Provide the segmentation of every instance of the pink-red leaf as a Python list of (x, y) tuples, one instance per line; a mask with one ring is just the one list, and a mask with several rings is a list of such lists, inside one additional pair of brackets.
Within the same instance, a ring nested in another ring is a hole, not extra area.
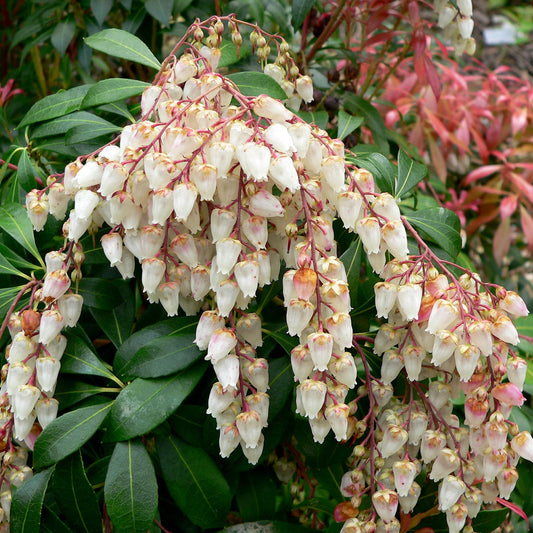
[(516, 195), (511, 195), (504, 198), (500, 204), (500, 213), (502, 220), (506, 220), (508, 218), (513, 215), (517, 208), (518, 201)]
[(508, 508), (525, 520), (528, 529), (529, 531), (529, 522), (528, 518), (526, 514), (519, 506), (500, 497), (497, 497), (496, 500), (498, 503)]
[(469, 185), (476, 181), (486, 177), (500, 170), (504, 165), (485, 165), (474, 170), (469, 173), (463, 182), (463, 185)]
[(533, 219), (522, 205), (520, 208), (520, 213), (522, 229), (524, 233), (526, 240), (528, 244), (528, 249), (533, 252)]
[(496, 261), (498, 265), (501, 265), (503, 259), (507, 254), (509, 250), (511, 242), (511, 227), (510, 218), (505, 218), (507, 219), (502, 220), (497, 229), (494, 235), (493, 240), (493, 254)]

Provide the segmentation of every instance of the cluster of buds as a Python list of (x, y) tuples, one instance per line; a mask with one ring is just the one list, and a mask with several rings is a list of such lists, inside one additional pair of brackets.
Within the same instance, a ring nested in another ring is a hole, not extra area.
[[(69, 252), (60, 267), (50, 267), (39, 298), (48, 305), (40, 320), (41, 333), (23, 362), (33, 373), (32, 387), (42, 382), (37, 364), (41, 351), (58, 360), (50, 351), (65, 320), (61, 302), (65, 295), (49, 291), (67, 263), (82, 235), (102, 231), (102, 252), (124, 278), (134, 277), (135, 259), (141, 264), (143, 289), (149, 302), (159, 302), (170, 317), (180, 312), (199, 316), (195, 342), (212, 364), (217, 380), (209, 394), (208, 411), (217, 421), (221, 456), (228, 457), (238, 446), (253, 465), (260, 459), (268, 416), (268, 361), (257, 354), (263, 343), (258, 290), (278, 279), (284, 263), (283, 294), (288, 334), (299, 338), (290, 358), (295, 377), (297, 413), (308, 418), (315, 442), (322, 443), (331, 429), (337, 441), (356, 440), (351, 469), (340, 485), (353, 510), (357, 510), (365, 493), (371, 495), (372, 507), (346, 522), (342, 531), (399, 531), (398, 506), (407, 514), (413, 509), (422, 490), (414, 478), (425, 468), (439, 487), (438, 506), (447, 515), (450, 531), (458, 531), (477, 514), (482, 503), (508, 497), (516, 481), (516, 461), (520, 455), (533, 460), (533, 439), (508, 420), (511, 407), (521, 404), (526, 364), (508, 349), (519, 341), (512, 319), (528, 312), (518, 295), (485, 284), (468, 272), (457, 279), (402, 216), (394, 196), (378, 191), (371, 174), (346, 160), (343, 142), (302, 121), (290, 109), (312, 98), (312, 82), (293, 68), (286, 44), (256, 28), (251, 39), (266, 72), (286, 90), (286, 105), (266, 95), (244, 96), (230, 80), (217, 72), (224, 23), (218, 18), (192, 27), (174, 49), (186, 48), (182, 56), (169, 55), (155, 81), (142, 95), (142, 121), (125, 127), (118, 138), (93, 154), (67, 165), (64, 175), (52, 177), (46, 189), (28, 194), (27, 209), (36, 230), (42, 229), (48, 214), (63, 218), (70, 199), (75, 203), (63, 230)], [(345, 269), (338, 257), (332, 223), (337, 219), (360, 239), (370, 266), (383, 280), (375, 285), (376, 314), (387, 321), (372, 338), (353, 336), (350, 293)], [(381, 376), (372, 375), (365, 354), (371, 341), (382, 362)], [(61, 321), (54, 333), (41, 338), (45, 312)], [(453, 400), (465, 392), (465, 427), (453, 412)], [(345, 403), (357, 380), (357, 364), (364, 366), (364, 378), (355, 400)], [(243, 41), (234, 20), (226, 18), (236, 45)], [(405, 398), (394, 397), (393, 382), (404, 379)], [(371, 408), (357, 419), (358, 403), (367, 397)], [(421, 254), (410, 255), (407, 233), (415, 239)], [(268, 63), (271, 44), (277, 45), (278, 59)], [(35, 336), (23, 334), (29, 344)]]
[(61, 364), (60, 362), (67, 344), (67, 339), (61, 332), (63, 328), (75, 326), (81, 314), (83, 302), (82, 296), (71, 290), (71, 277), (76, 278), (85, 257), (78, 244), (69, 243), (66, 251), (50, 252), (45, 257), (46, 273), (42, 281), (32, 280), (23, 288), (21, 294), (31, 289), (31, 296), (28, 305), (19, 311), (8, 314), (5, 322), (12, 341), (6, 348), (5, 357), (7, 361), (1, 371), (0, 404), (0, 448), (4, 458), (0, 474), (2, 478), (0, 493), (0, 523), (9, 522), (11, 484), (17, 486), (33, 474), (26, 464), (27, 450), (32, 450), (36, 439), (44, 428), (57, 417), (58, 401), (53, 397)]
[[(397, 510), (407, 513), (412, 511), (421, 493), (421, 486), (414, 480), (424, 467), (429, 479), (438, 484), (438, 509), (446, 513), (449, 531), (458, 532), (478, 514), (483, 503), (494, 503), (497, 498), (509, 499), (518, 477), (516, 466), (519, 457), (533, 460), (533, 439), (528, 432), (519, 433), (518, 427), (509, 418), (512, 407), (522, 405), (525, 399), (522, 393), (527, 367), (526, 362), (514, 354), (510, 345), (518, 345), (519, 338), (512, 319), (529, 314), (525, 304), (516, 293), (481, 282), (478, 276), (467, 272), (457, 277), (417, 239), (423, 254), (389, 261), (381, 273), (382, 280), (374, 285), (377, 315), (386, 319), (375, 335), (373, 351), (382, 358), (381, 376), (372, 376), (367, 365), (366, 374), (371, 410), (365, 419), (370, 429), (362, 443), (355, 448), (351, 471), (345, 474), (342, 485), (343, 494), (351, 499), (351, 505), (357, 508), (364, 493), (371, 493), (373, 510), (363, 517), (352, 518), (345, 523), (344, 532), (360, 531), (366, 522), (381, 531), (400, 531)], [(465, 398), (463, 425), (454, 411), (453, 402), (463, 394)], [(405, 382), (405, 396), (401, 399), (393, 395), (393, 383), (399, 379)]]
[(470, 55), (474, 55), (476, 44), (472, 36), (474, 26), (472, 0), (456, 0), (457, 7), (448, 0), (435, 0), (434, 8), (438, 16), (438, 26), (444, 30), (443, 35), (446, 40), (451, 42), (456, 55), (460, 56), (465, 52)]

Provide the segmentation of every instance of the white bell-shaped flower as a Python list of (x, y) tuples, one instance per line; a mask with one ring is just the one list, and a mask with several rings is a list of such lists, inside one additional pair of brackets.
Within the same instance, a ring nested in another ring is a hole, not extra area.
[(324, 405), (327, 389), (325, 382), (308, 379), (308, 380), (303, 381), (299, 388), (300, 390), (302, 403), (305, 410), (306, 416), (310, 419), (315, 419), (318, 415), (318, 413)]
[(65, 324), (63, 317), (57, 310), (51, 309), (47, 309), (41, 313), (41, 318), (39, 332), (39, 342), (46, 345), (56, 338)]
[(207, 349), (214, 332), (218, 329), (224, 328), (225, 320), (215, 310), (207, 310), (209, 311), (204, 311), (199, 320), (196, 330), (196, 334), (195, 343), (199, 349), (203, 350)]
[(256, 144), (255, 142), (249, 142), (237, 147), (236, 154), (238, 160), (245, 174), (251, 179), (256, 182), (264, 182), (268, 180), (268, 171), (270, 166), (271, 154), (269, 148), (263, 145)]
[(169, 282), (161, 283), (158, 288), (158, 293), (159, 301), (165, 310), (169, 317), (174, 316), (178, 314), (178, 310), (180, 299), (180, 292), (178, 284), (175, 282), (171, 281)]
[(355, 232), (356, 223), (360, 219), (363, 202), (363, 198), (359, 192), (349, 191), (342, 191), (337, 198), (337, 210), (345, 228)]
[(38, 357), (36, 363), (36, 371), (37, 379), (42, 390), (48, 393), (52, 392), (55, 388), (60, 368), (60, 362), (52, 357)]
[(274, 123), (264, 130), (263, 134), (266, 140), (275, 150), (284, 154), (292, 154), (296, 149), (293, 143), (292, 138), (289, 133), (286, 126), (284, 124)]
[(12, 407), (14, 415), (20, 419), (24, 419), (28, 417), (36, 404), (41, 392), (36, 386), (24, 384), (20, 386), (14, 393), (12, 401)]
[(271, 193), (264, 189), (260, 189), (249, 198), (249, 209), (253, 214), (265, 217), (273, 217), (282, 216), (284, 213), (284, 209), (277, 197), (276, 197)]
[(269, 173), (272, 180), (281, 191), (287, 189), (292, 193), (294, 193), (300, 189), (300, 184), (297, 172), (292, 158), (286, 155), (281, 155), (271, 160)]
[(165, 273), (166, 267), (165, 263), (161, 259), (153, 257), (154, 258), (147, 258), (142, 261), (142, 284), (145, 291), (149, 294), (154, 293), (161, 282)]
[(220, 315), (227, 318), (235, 305), (240, 291), (237, 282), (230, 279), (222, 281), (216, 293), (217, 297), (217, 305)]
[(226, 238), (230, 237), (237, 219), (236, 215), (231, 211), (224, 209), (215, 208), (211, 213), (210, 226), (213, 238), (213, 242), (216, 243)]
[(230, 354), (225, 357), (213, 363), (214, 370), (218, 380), (224, 389), (229, 387), (236, 388), (239, 378), (239, 358), (234, 354)]
[(442, 481), (439, 487), (438, 496), (439, 510), (446, 511), (452, 507), (458, 500), (464, 492), (466, 487), (463, 481), (455, 476), (449, 475)]
[(83, 297), (79, 294), (70, 293), (64, 295), (57, 300), (58, 309), (65, 321), (65, 325), (69, 327), (74, 327), (77, 323), (81, 314), (83, 303)]
[(109, 233), (102, 236), (101, 241), (103, 251), (106, 257), (109, 261), (111, 266), (114, 266), (121, 261), (122, 257), (122, 253), (123, 247), (121, 234), (117, 233)]
[(217, 265), (218, 271), (222, 274), (229, 274), (234, 267), (238, 259), (242, 249), (242, 243), (238, 240), (230, 238), (224, 238), (216, 243)]
[(54, 420), (56, 419), (58, 410), (59, 402), (54, 398), (41, 398), (37, 403), (35, 408), (35, 412), (40, 425), (44, 429)]
[(323, 371), (327, 370), (328, 364), (330, 360), (332, 353), (334, 340), (331, 334), (323, 332), (315, 332), (307, 336), (307, 343), (314, 366), (314, 370)]
[(191, 183), (179, 183), (174, 187), (173, 194), (173, 207), (176, 219), (178, 222), (187, 220), (196, 202), (198, 191), (195, 185)]

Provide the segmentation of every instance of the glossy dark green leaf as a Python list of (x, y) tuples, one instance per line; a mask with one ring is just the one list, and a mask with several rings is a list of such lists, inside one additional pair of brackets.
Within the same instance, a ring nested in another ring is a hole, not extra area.
[(120, 285), (118, 288), (122, 294), (123, 302), (117, 306), (110, 310), (105, 310), (89, 308), (91, 313), (100, 327), (118, 349), (131, 333), (134, 323), (136, 310), (135, 301), (135, 296), (131, 288), (126, 285)]
[(362, 116), (364, 119), (365, 125), (370, 128), (374, 141), (381, 151), (388, 154), (389, 150), (387, 140), (387, 129), (385, 126), (383, 119), (375, 107), (371, 103), (357, 95), (352, 94), (344, 101), (344, 107), (346, 111), (356, 116)]
[(295, 30), (299, 29), (308, 13), (315, 3), (315, 0), (293, 0), (292, 5), (292, 24)]
[(44, 265), (38, 249), (35, 243), (33, 231), (33, 227), (28, 217), (25, 209), (20, 204), (14, 203), (6, 203), (0, 206), (0, 227), (36, 258), (43, 265)]
[(31, 278), (16, 268), (0, 253), (0, 275), (12, 275), (30, 280)]
[(107, 136), (121, 130), (121, 128), (109, 122), (105, 121), (108, 124), (104, 123), (94, 124), (93, 126), (83, 125), (74, 127), (69, 130), (68, 131), (65, 136), (65, 141), (67, 145), (74, 145), (94, 139), (99, 139), (100, 137)]
[(57, 464), (55, 468), (52, 487), (58, 505), (67, 523), (78, 532), (91, 533), (102, 533), (102, 518), (95, 493), (87, 478), (80, 453), (78, 452), (72, 454)]
[(29, 156), (27, 149), (23, 149), (17, 164), (17, 178), (22, 188), (27, 192), (35, 188), (37, 183), (35, 177), (37, 172)]
[(501, 526), (510, 510), (506, 508), (500, 508), (502, 509), (484, 510), (480, 511), (476, 517), (472, 521), (472, 526), (475, 531), (481, 533), (489, 533)]
[(26, 114), (18, 128), (34, 123), (52, 119), (61, 116), (66, 115), (74, 111), (78, 110), (83, 99), (90, 87), (89, 85), (83, 85), (47, 96), (34, 104)]
[(137, 351), (130, 360), (121, 370), (120, 378), (127, 380), (136, 377), (151, 378), (165, 376), (186, 368), (201, 357), (202, 353), (194, 343), (195, 333), (188, 333), (161, 337), (153, 340)]
[(453, 258), (457, 256), (461, 248), (460, 223), (459, 219), (456, 214), (446, 208), (434, 208), (422, 209), (406, 216), (407, 220), (415, 229), (420, 231), (423, 237), (427, 238), (436, 244), (446, 252)]
[(13, 301), (19, 292), (22, 288), (22, 286), (17, 287), (9, 287), (0, 289), (0, 321), (3, 321), (4, 318)]
[(234, 82), (242, 93), (247, 96), (258, 96), (264, 94), (268, 95), (274, 98), (283, 100), (286, 99), (286, 94), (278, 83), (269, 76), (261, 72), (248, 71), (246, 72), (239, 72), (228, 75), (227, 78)]
[(151, 527), (157, 509), (158, 495), (157, 483), (153, 466), (149, 456), (141, 441), (129, 441), (116, 444), (109, 465), (105, 481), (104, 492), (107, 511), (115, 531), (131, 533), (146, 533)]
[(64, 55), (69, 45), (74, 37), (76, 30), (76, 25), (73, 19), (67, 18), (69, 19), (60, 22), (56, 25), (52, 34), (51, 38), (51, 42), (54, 47), (58, 52), (60, 56)]
[(398, 159), (398, 179), (396, 184), (395, 197), (400, 198), (419, 183), (427, 174), (427, 169), (424, 165), (414, 161), (402, 150), (400, 149)]
[(341, 109), (338, 114), (337, 138), (343, 139), (350, 134), (361, 125), (363, 121), (363, 117), (357, 117), (350, 114)]
[(341, 255), (340, 259), (344, 265), (346, 272), (348, 285), (350, 289), (350, 295), (352, 303), (356, 302), (358, 289), (360, 284), (361, 264), (363, 253), (363, 248), (360, 237), (356, 237), (346, 251)]
[(177, 438), (170, 435), (158, 438), (156, 442), (163, 476), (167, 487), (173, 499), (184, 514), (195, 524), (202, 528), (209, 528), (220, 527), (226, 523), (226, 518), (230, 508), (232, 495), (228, 484), (214, 462), (206, 452), (198, 447), (189, 445)]
[(33, 131), (31, 135), (32, 138), (36, 138), (49, 137), (55, 135), (62, 135), (74, 127), (79, 126), (96, 127), (102, 124), (110, 125), (111, 123), (98, 116), (86, 111), (76, 111), (76, 112), (60, 117), (59, 117), (44, 124), (39, 124)]
[(92, 384), (77, 381), (66, 375), (62, 375), (58, 382), (54, 396), (59, 401), (60, 409), (64, 410), (81, 401), (96, 394), (108, 392), (109, 388), (97, 386)]
[(269, 366), (270, 386), (269, 393), (270, 397), (269, 412), (269, 419), (274, 418), (281, 410), (285, 404), (294, 387), (294, 377), (289, 357), (282, 357), (270, 361)]
[(265, 325), (264, 330), (265, 334), (271, 337), (284, 349), (286, 353), (290, 355), (292, 349), (298, 344), (297, 340), (293, 337), (288, 336), (287, 332), (287, 328), (286, 324), (280, 324), (278, 323), (273, 325)]
[(109, 310), (114, 308), (125, 300), (116, 286), (127, 283), (121, 280), (109, 280), (101, 278), (83, 278), (79, 284), (79, 293), (84, 297), (84, 305), (97, 309)]
[(173, 0), (147, 0), (144, 2), (144, 6), (148, 13), (164, 26), (169, 25), (172, 14)]
[(169, 377), (153, 379), (147, 379), (137, 378), (125, 388), (121, 392), (115, 401), (109, 417), (106, 440), (111, 441), (124, 440), (147, 433), (166, 420), (192, 391), (206, 370), (206, 365), (197, 365), (177, 374)]
[(35, 270), (43, 270), (44, 273), (44, 267), (32, 263), (27, 260), (16, 253), (9, 247), (1, 243), (0, 244), (0, 252), (6, 259), (10, 264), (18, 268), (24, 269)]
[(236, 63), (241, 59), (249, 55), (249, 48), (245, 46), (241, 46), (238, 53), (237, 48), (232, 41), (223, 38), (220, 47), (221, 53), (221, 57), (219, 63), (219, 67), (226, 67), (232, 65)]
[(48, 484), (53, 473), (54, 469), (53, 467), (38, 473), (23, 483), (14, 494), (11, 507), (11, 512), (10, 531), (13, 533), (34, 533), (40, 530), (41, 513), (44, 499)]
[(272, 518), (275, 512), (276, 494), (276, 486), (271, 477), (269, 472), (255, 469), (253, 472), (246, 472), (241, 475), (239, 486), (236, 495), (236, 499), (239, 510), (242, 517), (245, 522)]
[(74, 533), (54, 512), (45, 505), (43, 508), (40, 529), (40, 533)]
[(121, 346), (117, 351), (114, 361), (114, 370), (119, 376), (126, 372), (131, 358), (137, 351), (150, 342), (158, 338), (169, 335), (175, 335), (194, 332), (198, 319), (195, 317), (177, 317), (165, 320), (144, 328), (136, 332), (125, 340)]
[(76, 374), (100, 376), (111, 380), (116, 379), (114, 375), (102, 361), (97, 356), (93, 351), (83, 340), (78, 337), (70, 334), (68, 338), (68, 343), (61, 362), (61, 371), (65, 373)]
[(378, 152), (368, 153), (370, 154), (359, 155), (355, 160), (355, 164), (359, 167), (365, 168), (371, 172), (377, 185), (382, 192), (394, 193), (395, 183), (395, 179), (393, 167), (387, 158), (382, 154)]
[(127, 98), (141, 94), (150, 84), (139, 80), (120, 78), (108, 78), (100, 81), (90, 87), (81, 104), (81, 108), (93, 107), (126, 99)]
[(96, 20), (100, 26), (102, 26), (113, 5), (113, 0), (91, 0), (90, 4), (92, 12)]
[(87, 442), (98, 429), (109, 412), (113, 402), (94, 405), (69, 412), (54, 420), (45, 428), (36, 441), (34, 451), (34, 466), (40, 468), (54, 464), (77, 450)]
[(139, 63), (156, 69), (160, 69), (160, 63), (150, 50), (146, 44), (134, 35), (122, 30), (114, 28), (103, 30), (84, 39), (86, 44), (92, 48), (116, 57)]
[(315, 125), (322, 129), (326, 129), (328, 125), (329, 119), (329, 114), (325, 111), (299, 111), (294, 113), (307, 123)]

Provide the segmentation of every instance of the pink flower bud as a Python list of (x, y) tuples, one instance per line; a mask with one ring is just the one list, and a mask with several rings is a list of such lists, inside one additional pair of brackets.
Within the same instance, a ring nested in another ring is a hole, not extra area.
[(295, 298), (291, 300), (288, 306), (286, 319), (289, 335), (299, 335), (309, 323), (314, 313), (315, 309), (314, 305), (307, 301)]
[(239, 288), (237, 284), (234, 280), (227, 279), (221, 282), (216, 294), (217, 305), (220, 315), (227, 318), (234, 307), (239, 293)]
[(56, 310), (52, 309), (48, 309), (42, 312), (39, 331), (39, 342), (46, 345), (55, 339), (60, 332), (64, 325), (64, 320), (61, 314)]
[(381, 231), (378, 219), (374, 217), (366, 217), (357, 221), (356, 226), (356, 231), (360, 237), (367, 254), (375, 254), (380, 251), (381, 235)]
[(455, 365), (461, 381), (469, 381), (475, 370), (480, 357), (480, 350), (478, 347), (471, 344), (459, 344), (454, 352), (455, 361)]
[(199, 349), (203, 350), (207, 349), (215, 330), (224, 328), (225, 320), (216, 311), (210, 310), (204, 312), (201, 316), (197, 325), (195, 342)]
[(45, 301), (50, 301), (50, 302), (59, 298), (66, 293), (66, 292), (70, 287), (71, 281), (65, 269), (60, 269), (46, 274), (42, 289), (41, 297)]
[(325, 413), (325, 417), (334, 432), (336, 440), (339, 442), (347, 438), (349, 410), (350, 411), (349, 406), (343, 403), (336, 403), (338, 404), (333, 404), (326, 408)]
[(269, 174), (272, 180), (281, 191), (288, 189), (292, 194), (301, 189), (297, 171), (296, 170), (292, 158), (286, 155), (281, 155), (271, 160)]
[(516, 345), (519, 343), (519, 339), (518, 334), (516, 328), (512, 322), (508, 317), (504, 315), (500, 315), (492, 324), (492, 334), (499, 339), (507, 343), (512, 345)]
[(235, 239), (228, 238), (224, 238), (216, 243), (217, 265), (218, 271), (223, 274), (229, 274), (234, 267), (238, 259), (242, 249), (242, 245), (241, 242)]
[(360, 193), (352, 191), (344, 191), (339, 194), (337, 200), (337, 210), (345, 228), (354, 231), (361, 214), (363, 202), (363, 199)]
[(409, 253), (406, 231), (404, 226), (401, 220), (392, 220), (385, 224), (382, 229), (382, 236), (389, 251), (394, 257), (400, 260), (406, 260)]
[(282, 122), (290, 120), (293, 115), (281, 102), (266, 95), (261, 95), (256, 97), (254, 102), (253, 109), (256, 114), (260, 117), (264, 117), (272, 120), (275, 122)]
[(37, 402), (35, 410), (39, 423), (44, 430), (50, 422), (56, 419), (58, 410), (59, 403), (56, 399), (52, 398), (43, 398)]
[(234, 274), (238, 285), (242, 293), (245, 297), (255, 297), (258, 285), (259, 277), (259, 265), (257, 261), (249, 260), (245, 260), (236, 264), (234, 268)]
[(504, 404), (511, 406), (520, 406), (524, 404), (525, 398), (519, 388), (515, 384), (511, 383), (504, 383), (494, 387), (491, 392), (494, 398)]
[(489, 405), (487, 392), (482, 386), (473, 391), (472, 395), (467, 397), (465, 400), (465, 423), (471, 427), (479, 427), (484, 421), (488, 411)]
[(309, 419), (313, 419), (317, 417), (319, 412), (323, 406), (327, 391), (327, 387), (325, 383), (321, 381), (316, 381), (310, 379), (303, 381), (299, 388), (301, 392), (301, 399), (306, 415)]
[(282, 216), (285, 211), (278, 199), (271, 193), (264, 189), (260, 189), (249, 198), (249, 210), (255, 215), (266, 217), (273, 217)]
[(21, 385), (16, 391), (13, 396), (12, 403), (13, 414), (20, 419), (24, 419), (28, 417), (36, 404), (41, 392), (36, 386), (30, 385)]
[(231, 387), (236, 388), (239, 378), (239, 358), (234, 354), (229, 354), (227, 356), (213, 362), (213, 366), (218, 380), (224, 389)]
[(63, 317), (65, 321), (65, 325), (69, 327), (74, 327), (77, 323), (81, 314), (83, 303), (83, 297), (79, 294), (70, 293), (64, 295), (58, 299), (57, 303), (59, 312)]
[[(466, 487), (463, 481), (456, 477), (451, 475), (449, 475), (442, 481), (439, 487), (438, 499), (439, 505), (439, 510), (446, 511), (453, 506), (464, 492)], [(466, 518), (466, 511), (465, 516)]]
[(192, 211), (193, 207), (195, 206), (198, 193), (198, 191), (194, 184), (190, 183), (181, 183), (174, 186), (173, 197), (173, 207), (176, 219), (178, 222), (187, 220)]
[(398, 494), (392, 490), (378, 490), (372, 496), (372, 501), (375, 511), (386, 524), (394, 519), (398, 507), (399, 499)]
[(110, 233), (102, 236), (101, 240), (102, 248), (106, 257), (109, 261), (112, 267), (121, 261), (123, 252), (122, 237), (117, 233)]
[(397, 300), (399, 309), (403, 318), (408, 321), (415, 320), (418, 318), (422, 299), (422, 288), (419, 284), (407, 283), (398, 287)]
[(211, 360), (215, 362), (227, 356), (235, 347), (237, 343), (237, 338), (235, 334), (231, 329), (221, 328), (222, 329), (217, 329), (212, 332), (211, 337), (209, 341), (207, 354), (205, 358), (207, 360)]
[(321, 332), (311, 333), (307, 338), (307, 343), (311, 357), (314, 363), (314, 369), (320, 371), (326, 370), (333, 350), (333, 336), (327, 333)]
[(241, 440), (240, 434), (237, 428), (234, 424), (225, 424), (220, 428), (219, 441), (219, 445), (220, 453), (221, 457), (225, 458), (229, 457), (239, 444)]

